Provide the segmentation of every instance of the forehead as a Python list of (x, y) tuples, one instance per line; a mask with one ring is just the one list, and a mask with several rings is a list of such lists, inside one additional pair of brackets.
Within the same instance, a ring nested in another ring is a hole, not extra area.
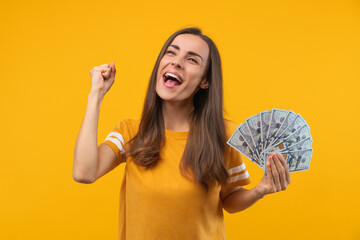
[(177, 36), (176, 36), (174, 40), (172, 41), (171, 45), (176, 45), (180, 47), (180, 51), (184, 51), (186, 52), (191, 51), (197, 53), (202, 56), (204, 61), (206, 61), (208, 57), (209, 53), (209, 48), (207, 44), (203, 39), (198, 36), (191, 34), (181, 34)]

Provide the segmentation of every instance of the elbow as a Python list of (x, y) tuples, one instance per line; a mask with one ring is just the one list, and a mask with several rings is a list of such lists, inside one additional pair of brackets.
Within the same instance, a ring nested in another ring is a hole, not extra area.
[(222, 204), (223, 209), (228, 213), (231, 214), (233, 214), (237, 212), (235, 211), (227, 205), (225, 201), (223, 201)]
[(95, 182), (96, 181), (92, 178), (88, 178), (79, 176), (80, 175), (75, 174), (75, 172), (73, 172), (73, 177), (74, 181), (79, 182), (77, 183), (90, 184)]
[(233, 204), (232, 200), (231, 202), (231, 198), (225, 198), (223, 202), (222, 200), (222, 206), (224, 210), (230, 214), (234, 214), (242, 211), (243, 210), (245, 209), (243, 208), (239, 208), (239, 206), (235, 204)]
[(228, 208), (224, 208), (224, 210), (230, 214), (234, 214), (238, 212)]

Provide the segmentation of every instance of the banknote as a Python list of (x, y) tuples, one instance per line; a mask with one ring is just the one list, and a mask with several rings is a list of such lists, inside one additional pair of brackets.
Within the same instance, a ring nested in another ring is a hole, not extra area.
[[(287, 138), (287, 137), (300, 128), (306, 125), (307, 125), (306, 121), (302, 118), (300, 114), (297, 114), (297, 115), (291, 123), (286, 127), (282, 133), (277, 136), (273, 142), (268, 145), (269, 148), (277, 144), (280, 140), (281, 139)], [(310, 127), (309, 128), (310, 130)]]
[(261, 137), (260, 148), (260, 152), (262, 152), (264, 148), (265, 144), (266, 136), (268, 129), (271, 115), (271, 111), (265, 110), (267, 111), (264, 111), (260, 112), (260, 120)]
[(284, 121), (289, 113), (290, 112), (285, 110), (279, 109), (275, 109), (275, 107), (272, 111), (270, 119), (270, 122), (266, 138), (268, 142), (266, 144), (265, 148), (267, 148), (271, 142), (275, 137), (276, 134)]
[(301, 127), (294, 132), (288, 135), (287, 137), (279, 139), (279, 141), (270, 148), (266, 149), (264, 152), (274, 152), (276, 149), (276, 152), (278, 152), (284, 149), (286, 149), (286, 147), (294, 145), (307, 138), (311, 137), (310, 132), (310, 128), (306, 125), (305, 125)]
[(252, 139), (252, 137), (248, 126), (247, 125), (246, 121), (245, 123), (239, 125), (238, 130), (240, 133), (244, 138), (244, 139), (249, 146), (250, 148), (259, 160), (259, 155), (256, 150), (255, 147), (255, 145)]
[(285, 110), (274, 108), (271, 111), (267, 110), (261, 112), (251, 117), (245, 119), (245, 122), (240, 124), (227, 143), (262, 168), (266, 172), (266, 164), (268, 155), (274, 152), (282, 154), (286, 160), (288, 165), (292, 172), (307, 170), (309, 169), (310, 161), (312, 154), (312, 144), (313, 140), (310, 131), (310, 127), (302, 116), (290, 110)]
[[(312, 155), (312, 149), (305, 149), (307, 150), (293, 151), (291, 152), (287, 151), (282, 153), (289, 168), (289, 172), (295, 172), (307, 170), (309, 169)], [(270, 152), (266, 153), (265, 154), (266, 159), (271, 153)]]
[(300, 141), (301, 142), (286, 144), (286, 147), (282, 150), (280, 150), (280, 152), (291, 151), (296, 151), (310, 149), (312, 148), (312, 138), (311, 136), (307, 138)]
[(255, 151), (260, 154), (260, 147), (261, 137), (260, 114), (257, 114), (245, 120), (249, 129), (249, 130), (251, 137), (252, 140), (255, 147)]
[(244, 138), (237, 129), (230, 138), (227, 143), (235, 149), (257, 164), (259, 166), (262, 168), (264, 167), (262, 165), (256, 156), (254, 156), (253, 152), (249, 146), (246, 142)]
[(275, 136), (270, 139), (270, 145), (272, 145), (281, 135), (284, 131), (289, 125), (289, 124), (293, 122), (293, 121), (297, 115), (296, 113), (290, 110), (289, 111), (285, 119), (282, 123), (280, 127), (276, 133)]
[(312, 149), (308, 149), (304, 150), (289, 152), (285, 152), (286, 156), (287, 165), (289, 166), (289, 172), (294, 172), (308, 170), (310, 166), (310, 163), (312, 155)]

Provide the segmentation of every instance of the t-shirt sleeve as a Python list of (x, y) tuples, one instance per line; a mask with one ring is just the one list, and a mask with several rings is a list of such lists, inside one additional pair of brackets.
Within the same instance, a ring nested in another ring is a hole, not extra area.
[[(229, 175), (229, 178), (227, 184), (221, 189), (225, 190), (229, 190), (231, 188), (247, 185), (247, 184), (251, 183), (251, 179), (248, 172), (245, 164), (241, 156), (240, 152), (239, 152), (233, 148), (228, 145), (227, 144), (228, 150), (228, 154), (226, 154), (225, 165)], [(237, 126), (236, 124), (230, 121), (227, 121), (226, 124), (227, 133), (227, 137), (230, 138), (233, 132), (236, 130)]]
[(226, 168), (228, 172), (229, 176), (229, 178), (225, 188), (231, 188), (239, 186), (243, 186), (249, 184), (251, 181), (251, 179), (248, 172), (245, 164), (242, 159), (241, 154), (234, 149), (231, 148), (228, 157), (226, 165)]
[(106, 144), (111, 147), (120, 163), (125, 161), (124, 155), (125, 151), (125, 144), (132, 138), (134, 134), (133, 127), (134, 123), (130, 120), (122, 120), (113, 127), (108, 134), (103, 142), (105, 144)]

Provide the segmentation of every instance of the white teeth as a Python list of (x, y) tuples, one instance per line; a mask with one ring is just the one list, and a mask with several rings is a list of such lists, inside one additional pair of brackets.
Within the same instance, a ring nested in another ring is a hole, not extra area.
[(165, 77), (169, 76), (172, 77), (176, 79), (181, 83), (181, 81), (178, 76), (172, 73), (167, 73), (166, 72)]

